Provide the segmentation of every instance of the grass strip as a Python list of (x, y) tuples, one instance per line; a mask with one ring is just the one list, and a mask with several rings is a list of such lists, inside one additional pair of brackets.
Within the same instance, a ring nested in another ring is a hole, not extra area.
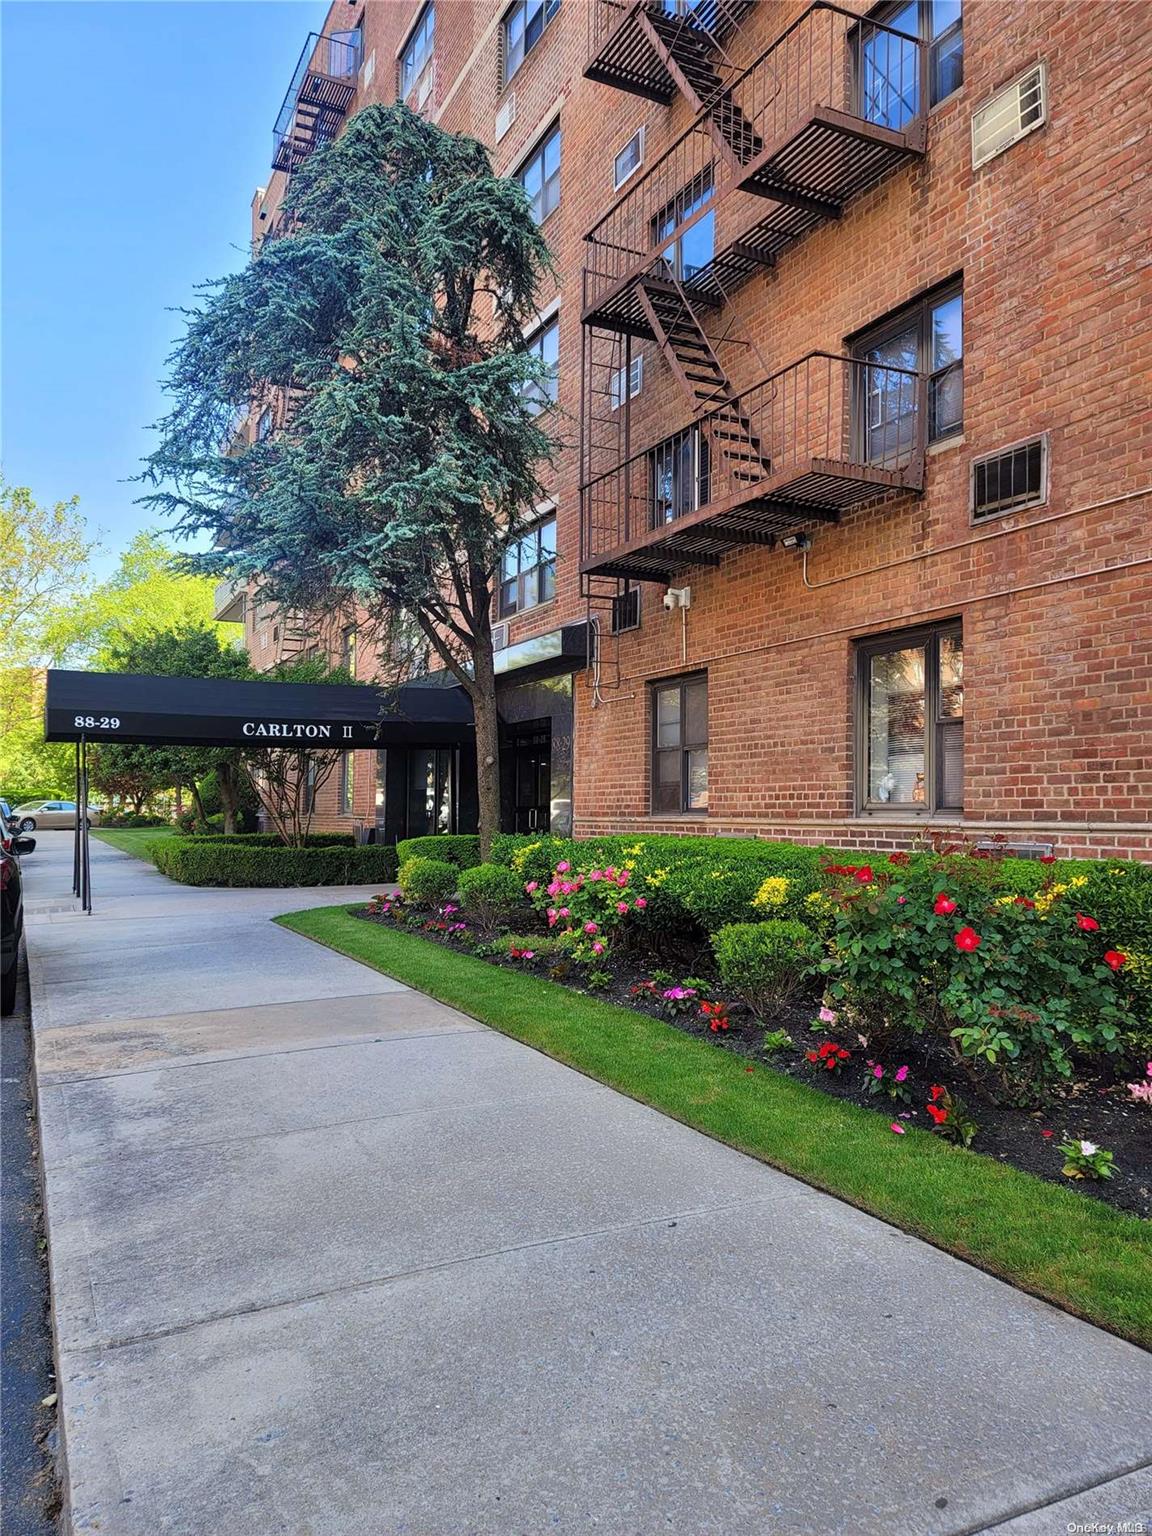
[(159, 840), (168, 838), (174, 835), (175, 829), (171, 827), (133, 828), (98, 828), (92, 827), (91, 836), (119, 850), (141, 859), (148, 860), (150, 856), (150, 845)]
[(657, 1019), (575, 992), (537, 976), (494, 966), (429, 941), (358, 919), (352, 907), (325, 907), (284, 915), (277, 923), (360, 961), (724, 1143), (748, 1153), (1131, 1341), (1152, 1349), (1152, 1224), (976, 1152), (965, 1151), (915, 1127), (898, 1137), (888, 1129), (892, 1118), (825, 1095), (816, 1089), (716, 1048)]

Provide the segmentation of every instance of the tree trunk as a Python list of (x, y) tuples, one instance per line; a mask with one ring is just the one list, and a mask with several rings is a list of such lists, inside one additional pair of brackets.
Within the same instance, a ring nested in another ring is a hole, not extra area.
[(198, 784), (194, 781), (187, 785), (193, 800), (198, 820), (207, 828), (207, 817)]
[(499, 728), (491, 631), (485, 614), (485, 621), (477, 626), (479, 632), (474, 636), (472, 701), (474, 710), (480, 846), (481, 860), (488, 861), (494, 834), (500, 830), (500, 791)]
[(145, 794), (133, 795), (133, 811), (136, 816), (140, 816), (143, 812), (143, 808), (147, 795)]
[(228, 835), (235, 833), (239, 798), (238, 769), (237, 765), (225, 759), (219, 762), (216, 769), (223, 814), (223, 832)]

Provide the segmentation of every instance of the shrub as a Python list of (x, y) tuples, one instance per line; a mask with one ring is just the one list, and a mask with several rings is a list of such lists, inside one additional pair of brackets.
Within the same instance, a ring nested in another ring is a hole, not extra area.
[(172, 825), (169, 817), (140, 814), (123, 811), (114, 811), (103, 814), (99, 825), (106, 828), (117, 828), (134, 829), (164, 827)]
[(399, 866), (399, 881), (406, 900), (418, 906), (437, 907), (448, 901), (455, 892), (460, 875), (460, 871), (457, 866), (447, 861), (426, 857), (417, 856), (405, 859)]
[(568, 936), (572, 958), (591, 963), (606, 952), (610, 941), (624, 923), (644, 916), (648, 905), (647, 898), (633, 891), (631, 870), (624, 866), (574, 868), (567, 859), (560, 859), (546, 884), (536, 879), (525, 881), (524, 890), (550, 930)]
[(400, 840), (397, 844), (398, 859), (401, 865), (413, 857), (428, 858), (449, 863), (460, 869), (466, 869), (479, 865), (481, 861), (479, 836), (474, 834), (438, 834)]
[(240, 887), (287, 887), (344, 884), (376, 884), (394, 880), (396, 872), (395, 849), (389, 846), (329, 847), (306, 849), (247, 845), (227, 840), (172, 837), (150, 844), (149, 854), (157, 868), (174, 880), (193, 885)]
[(525, 899), (521, 881), (515, 870), (495, 864), (480, 864), (461, 871), (457, 884), (462, 907), (467, 915), (486, 928), (506, 926), (515, 910)]
[(754, 1012), (761, 1013), (788, 999), (821, 959), (821, 946), (818, 937), (802, 923), (787, 919), (773, 919), (758, 923), (736, 923), (721, 928), (712, 942), (720, 977), (725, 987), (748, 1004)]
[[(259, 847), (278, 848), (286, 846), (279, 833), (271, 832), (234, 833), (210, 832), (188, 833), (188, 840), (193, 842), (246, 847)], [(351, 847), (355, 845), (355, 839), (352, 833), (333, 832), (329, 833), (312, 833), (305, 836), (303, 846), (307, 848), (334, 847)]]

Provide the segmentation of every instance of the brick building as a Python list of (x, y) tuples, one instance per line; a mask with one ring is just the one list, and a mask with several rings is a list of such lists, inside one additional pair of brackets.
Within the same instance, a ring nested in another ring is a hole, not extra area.
[[(556, 401), (570, 432), (535, 533), (510, 550), (500, 592), (508, 825), (740, 833), (881, 848), (906, 845), (928, 824), (1052, 846), (1062, 853), (1152, 852), (1152, 537), (1152, 291), (1148, 170), (1152, 47), (1141, 4), (1018, 0), (921, 0), (872, 8), (741, 0), (522, 0), (502, 9), (465, 0), (336, 0), (291, 84), (278, 127), (275, 174), (252, 205), (255, 233), (270, 226), (292, 164), (366, 102), (397, 97), (490, 145), (497, 171), (521, 177), (536, 203), (560, 273), (528, 341), (556, 362)], [(414, 758), (402, 764), (358, 762), (321, 813), (408, 832), (461, 823), (465, 767)], [(315, 635), (259, 609), (246, 618), (255, 661), (289, 648), (346, 646), (355, 618)], [(356, 660), (365, 677), (388, 666), (364, 636)]]

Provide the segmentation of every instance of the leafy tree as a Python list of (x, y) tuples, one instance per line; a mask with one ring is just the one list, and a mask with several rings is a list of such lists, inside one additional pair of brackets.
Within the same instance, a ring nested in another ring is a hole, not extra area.
[(41, 667), (0, 665), (0, 794), (14, 805), (37, 797), (57, 797), (74, 792), (74, 747), (67, 743), (48, 743), (44, 742), (45, 674)]
[(73, 602), (86, 582), (89, 558), (96, 547), (88, 536), (85, 523), (78, 511), (78, 497), (47, 507), (36, 502), (28, 488), (10, 486), (0, 478), (0, 666), (30, 666), (41, 660), (45, 629), (55, 606), (65, 599)]
[[(535, 317), (537, 284), (551, 265), (547, 249), (520, 184), (493, 174), (487, 151), (476, 140), (447, 132), (400, 105), (367, 107), (295, 174), (286, 201), (288, 236), (265, 243), (244, 270), (208, 286), (171, 361), (172, 408), (144, 475), (156, 488), (144, 502), (176, 518), (181, 532), (209, 531), (217, 547), (197, 567), (258, 578), (268, 597), (286, 607), (334, 612), (354, 603), (376, 618), (404, 607), (472, 699), (476, 723), (481, 839), (486, 849), (499, 817), (498, 731), (491, 626), (492, 586), (504, 542), (521, 530), (542, 493), (538, 474), (553, 452), (548, 413), (541, 410), (546, 369), (523, 345), (523, 329)], [(224, 450), (237, 414), (270, 397), (279, 403), (281, 429), (237, 454)]]
[[(188, 788), (202, 821), (206, 815), (199, 784), (208, 774), (215, 774), (223, 812), (225, 832), (234, 832), (247, 778), (243, 752), (238, 748), (169, 748), (110, 744), (99, 748), (93, 780), (108, 793), (135, 793), (113, 787), (115, 777), (138, 772), (140, 784), (146, 783), (149, 764), (154, 780), (152, 790), (171, 784)], [(240, 679), (254, 676), (245, 653), (222, 641), (217, 626), (186, 624), (176, 628), (110, 637), (103, 652), (107, 670), (148, 675)]]
[(90, 667), (96, 670), (126, 670), (113, 663), (113, 653), (136, 638), (185, 630), (192, 627), (224, 633), (233, 626), (214, 626), (214, 581), (202, 574), (192, 574), (182, 567), (174, 552), (155, 531), (143, 531), (131, 540), (112, 576), (81, 595), (56, 613), (46, 632), (46, 645), (59, 664)]
[(102, 793), (129, 801), (135, 814), (141, 814), (147, 801), (158, 791), (172, 787), (178, 780), (177, 768), (164, 749), (128, 743), (102, 742), (91, 753), (90, 776), (93, 786)]

